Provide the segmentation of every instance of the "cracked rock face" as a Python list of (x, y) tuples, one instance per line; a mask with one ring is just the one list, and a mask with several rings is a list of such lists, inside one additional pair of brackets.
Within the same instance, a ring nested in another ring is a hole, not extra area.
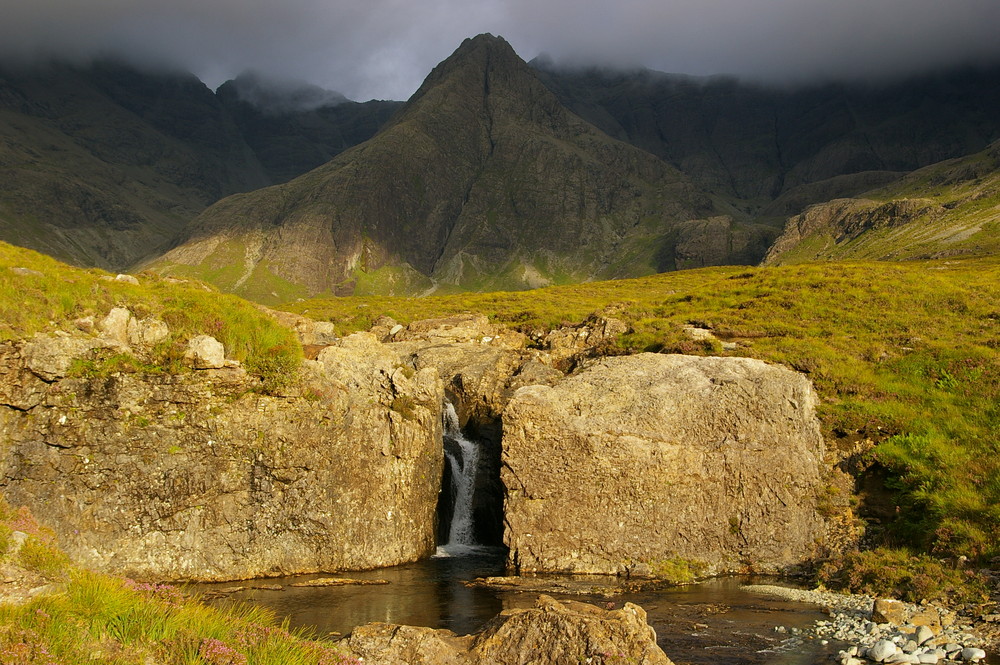
[(751, 359), (643, 354), (631, 357), (603, 358), (553, 387), (531, 386), (517, 390), (504, 412), (502, 480), (507, 489), (505, 542), (510, 548), (510, 563), (523, 571), (557, 571), (658, 576), (674, 557), (701, 561), (712, 572), (777, 569), (808, 559), (826, 531), (815, 508), (821, 477), (824, 446), (815, 412), (816, 397), (808, 380), (795, 372)]
[(114, 374), (89, 378), (47, 375), (27, 367), (26, 343), (0, 345), (0, 490), (11, 504), (28, 506), (40, 521), (54, 528), (65, 551), (82, 565), (131, 576), (158, 579), (222, 580), (349, 568), (359, 569), (395, 565), (433, 553), (435, 509), (442, 470), (441, 427), (442, 386), (435, 371), (402, 372), (397, 355), (364, 336), (344, 339), (344, 348), (330, 347), (330, 363), (306, 361), (299, 396), (272, 397), (251, 392), (253, 384), (238, 367), (168, 375)]

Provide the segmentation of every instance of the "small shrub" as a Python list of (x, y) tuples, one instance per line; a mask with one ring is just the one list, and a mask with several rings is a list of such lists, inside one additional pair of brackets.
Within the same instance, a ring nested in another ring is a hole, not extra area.
[(961, 602), (983, 601), (988, 597), (985, 580), (975, 572), (949, 565), (944, 561), (922, 554), (918, 555), (899, 549), (880, 548), (875, 550), (853, 553), (824, 564), (817, 573), (817, 580), (829, 587), (863, 594), (894, 597), (910, 602), (919, 602), (923, 599), (932, 600), (948, 599)]
[(198, 653), (199, 657), (208, 665), (247, 665), (248, 661), (246, 656), (222, 641), (214, 638), (206, 638), (202, 640)]
[(410, 395), (398, 395), (392, 400), (391, 409), (404, 417), (405, 419), (412, 420), (416, 419), (416, 402)]
[(675, 557), (649, 562), (653, 575), (659, 579), (674, 584), (684, 584), (694, 582), (699, 576), (703, 574), (706, 568), (705, 564), (699, 561)]

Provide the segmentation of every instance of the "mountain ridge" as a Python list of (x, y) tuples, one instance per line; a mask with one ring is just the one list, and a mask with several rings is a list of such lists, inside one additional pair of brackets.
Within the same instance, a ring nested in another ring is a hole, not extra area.
[[(306, 171), (346, 147), (372, 135), (394, 106), (344, 104), (328, 115), (323, 107), (304, 114), (285, 114), (274, 117), (270, 141), (259, 142), (243, 116), (234, 113), (231, 105), (189, 73), (139, 69), (118, 60), (105, 59), (83, 64), (56, 61), (17, 66), (0, 64), (0, 176), (5, 184), (0, 194), (0, 238), (42, 251), (75, 264), (121, 271), (159, 255), (174, 243), (184, 226), (205, 207), (227, 194), (256, 189)], [(313, 146), (309, 152), (293, 149), (297, 142)], [(271, 147), (280, 141), (285, 143), (277, 157)]]
[[(705, 224), (695, 225), (682, 234), (682, 222), (715, 220), (710, 229), (726, 259), (754, 242), (754, 229), (735, 228), (680, 172), (642, 150), (612, 139), (564, 108), (503, 39), (483, 34), (467, 40), (432, 72), (411, 99), (374, 138), (349, 150), (327, 164), (280, 187), (228, 199), (215, 204), (192, 223), (190, 241), (169, 252), (153, 266), (177, 274), (214, 277), (222, 288), (250, 294), (245, 285), (254, 279), (266, 284), (271, 272), (282, 285), (303, 284), (297, 293), (421, 292), (439, 285), (459, 289), (524, 288), (557, 282), (641, 274), (675, 268), (677, 238), (699, 236)], [(244, 273), (218, 276), (234, 255), (243, 255)], [(279, 223), (284, 247), (267, 230)]]
[[(634, 143), (683, 170), (702, 188), (751, 204), (747, 214), (793, 214), (801, 211), (769, 207), (771, 203), (801, 188), (849, 174), (905, 172), (981, 150), (1000, 137), (1000, 126), (994, 110), (1000, 102), (1000, 67), (951, 69), (944, 73), (929, 73), (879, 85), (869, 84), (830, 83), (788, 87), (749, 83), (728, 76), (693, 77), (642, 69), (625, 72), (592, 67), (562, 68), (538, 58), (532, 63), (543, 81), (571, 109), (612, 136)], [(850, 196), (872, 187), (842, 181), (837, 195)]]
[[(1000, 69), (959, 69), (881, 86), (819, 85), (782, 89), (755, 86), (727, 77), (698, 78), (643, 70), (620, 72), (594, 69), (558, 70), (537, 60), (526, 66), (502, 38), (486, 35), (468, 39), (432, 72), (408, 103), (404, 114), (402, 102), (354, 102), (307, 84), (242, 75), (211, 92), (190, 73), (141, 70), (113, 59), (84, 65), (52, 63), (31, 68), (0, 67), (0, 237), (76, 263), (120, 271), (149, 265), (170, 248), (221, 221), (195, 217), (227, 194), (255, 191), (259, 194), (225, 203), (235, 218), (264, 218), (253, 238), (219, 240), (212, 251), (189, 252), (197, 265), (214, 252), (210, 265), (177, 268), (198, 277), (271, 300), (317, 293), (426, 293), (435, 290), (517, 288), (725, 263), (758, 263), (788, 222), (812, 205), (867, 196), (940, 159), (964, 157), (1000, 137)], [(298, 230), (274, 270), (267, 267), (274, 224), (304, 204), (318, 217), (351, 219), (353, 239), (324, 230), (315, 219)], [(263, 190), (329, 166), (306, 187)], [(337, 160), (381, 131), (389, 131), (373, 147)], [(342, 257), (333, 261), (308, 247), (317, 240)], [(339, 168), (338, 186), (318, 182)], [(890, 248), (878, 256), (908, 255)], [(949, 249), (924, 247), (924, 256)]]

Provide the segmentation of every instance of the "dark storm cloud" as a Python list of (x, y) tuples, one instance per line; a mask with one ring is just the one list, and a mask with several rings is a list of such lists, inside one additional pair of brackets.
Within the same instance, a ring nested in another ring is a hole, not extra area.
[(662, 70), (695, 74), (728, 73), (775, 80), (804, 80), (817, 77), (872, 78), (969, 61), (997, 60), (1000, 48), (995, 32), (1000, 23), (1000, 3), (996, 0), (680, 0), (661, 2), (641, 0), (281, 0), (35, 0), (28, 3), (6, 0), (0, 30), (0, 53), (7, 55), (63, 55), (85, 57), (98, 53), (121, 53), (150, 62), (188, 68), (214, 86), (246, 69), (305, 80), (341, 91), (354, 99), (407, 97), (436, 63), (448, 55), (466, 37), (485, 31), (505, 36), (522, 56), (529, 59), (544, 50), (558, 61), (593, 64), (643, 65)]

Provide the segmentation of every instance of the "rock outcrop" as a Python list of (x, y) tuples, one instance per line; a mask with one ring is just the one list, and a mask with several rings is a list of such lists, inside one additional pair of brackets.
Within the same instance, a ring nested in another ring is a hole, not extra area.
[(655, 633), (647, 622), (645, 610), (629, 602), (618, 610), (605, 610), (589, 604), (572, 601), (558, 601), (542, 594), (533, 608), (505, 610), (476, 635), (459, 637), (449, 631), (376, 623), (356, 628), (348, 642), (349, 648), (366, 661), (394, 665), (558, 665), (566, 663), (591, 663), (595, 665), (625, 662), (640, 665), (670, 665), (671, 661), (657, 645)]
[(255, 383), (238, 365), (176, 374), (119, 373), (76, 375), (70, 369), (72, 359), (110, 342), (78, 333), (0, 344), (0, 489), (11, 504), (24, 505), (58, 533), (61, 544), (77, 563), (97, 569), (145, 578), (217, 580), (352, 568), (372, 568), (416, 560), (433, 552), (435, 510), (442, 471), (441, 426), (442, 385), (434, 370), (411, 371), (396, 354), (366, 334), (351, 336), (324, 350), (318, 361), (305, 361), (298, 387), (282, 397), (254, 393)]
[(518, 390), (504, 412), (502, 480), (507, 489), (505, 540), (510, 549), (510, 563), (521, 571), (559, 571), (657, 576), (679, 558), (701, 562), (712, 572), (779, 569), (810, 557), (825, 528), (815, 509), (824, 448), (815, 411), (816, 397), (808, 380), (794, 372), (752, 359), (643, 354), (635, 356), (600, 359), (553, 387), (531, 386)]

